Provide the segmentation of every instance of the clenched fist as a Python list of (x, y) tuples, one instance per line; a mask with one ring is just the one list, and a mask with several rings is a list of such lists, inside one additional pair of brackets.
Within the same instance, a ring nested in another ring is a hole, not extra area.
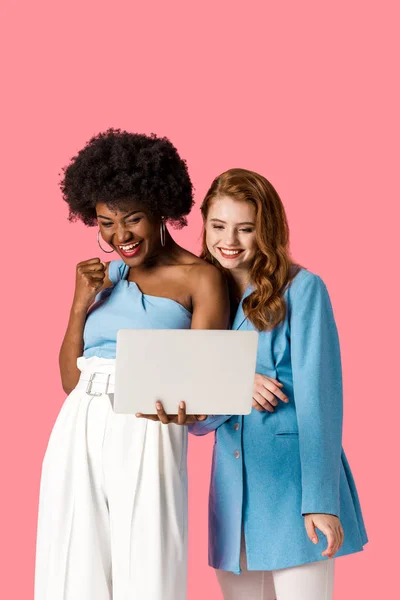
[(94, 258), (78, 263), (76, 270), (76, 279), (74, 299), (74, 305), (87, 309), (93, 302), (97, 293), (100, 291), (104, 283), (106, 275), (106, 264), (98, 258)]

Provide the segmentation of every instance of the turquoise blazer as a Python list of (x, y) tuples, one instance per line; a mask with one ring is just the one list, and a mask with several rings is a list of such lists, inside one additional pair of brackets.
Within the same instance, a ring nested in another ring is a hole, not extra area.
[[(319, 532), (319, 543), (315, 546), (306, 535), (303, 516), (307, 513), (327, 513), (340, 517), (345, 533), (344, 544), (335, 557), (360, 551), (368, 541), (356, 488), (342, 445), (342, 380), (339, 341), (328, 292), (320, 277), (302, 268), (285, 292), (287, 311), (284, 321), (271, 331), (259, 333), (257, 372), (277, 379), (283, 383), (289, 404), (280, 403), (274, 413), (253, 411), (247, 416), (212, 416), (189, 427), (191, 433), (201, 436), (215, 430), (215, 440), (212, 463), (209, 502), (209, 565), (215, 568), (240, 573), (239, 557), (242, 525), (244, 529), (248, 570), (274, 570), (327, 559), (320, 554), (326, 546), (326, 538)], [(245, 317), (240, 303), (232, 329), (253, 330), (254, 326)], [(244, 297), (252, 292), (249, 287)]]

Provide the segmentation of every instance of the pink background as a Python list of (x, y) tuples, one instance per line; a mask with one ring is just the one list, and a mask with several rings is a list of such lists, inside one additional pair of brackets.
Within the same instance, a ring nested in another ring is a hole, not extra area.
[[(323, 277), (330, 290), (342, 342), (345, 394), (344, 444), (356, 478), (370, 540), (365, 552), (338, 560), (335, 600), (390, 598), (398, 592), (398, 514), (396, 440), (399, 436), (399, 412), (395, 283), (398, 277), (398, 262), (394, 262), (395, 241), (399, 238), (394, 202), (398, 197), (399, 92), (398, 87), (398, 18), (395, 1), (277, 2), (126, 2), (65, 2), (4, 0), (2, 9), (3, 107), (1, 116), (3, 289), (1, 461), (2, 570), (1, 597), (19, 599), (32, 598), (37, 503), (41, 463), (51, 428), (64, 398), (58, 375), (58, 353), (72, 296), (75, 262), (99, 255), (94, 229), (69, 224), (57, 184), (61, 168), (92, 135), (110, 126), (169, 136), (188, 163), (199, 203), (213, 177), (227, 168), (240, 166), (259, 171), (273, 182), (285, 203), (291, 228), (293, 256), (302, 264)], [(221, 598), (213, 572), (207, 565), (207, 500), (212, 438), (190, 439), (190, 551), (189, 600)], [(196, 206), (187, 229), (176, 234), (176, 239), (192, 250), (198, 250), (201, 225)]]

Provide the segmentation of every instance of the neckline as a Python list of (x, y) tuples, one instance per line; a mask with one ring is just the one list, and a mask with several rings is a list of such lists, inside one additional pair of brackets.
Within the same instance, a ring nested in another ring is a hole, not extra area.
[(243, 295), (242, 295), (238, 306), (242, 305), (243, 302), (245, 298), (251, 294), (254, 290), (255, 289), (253, 285), (249, 283), (244, 292)]
[(181, 308), (191, 319), (193, 315), (187, 308), (177, 301), (171, 298), (167, 297), (153, 295), (144, 293), (136, 282), (127, 280), (128, 279), (124, 279), (119, 281), (125, 281), (129, 288), (129, 286), (134, 286), (140, 294), (144, 297), (152, 298), (158, 300), (162, 300), (174, 303), (175, 304), (180, 308)]
[(254, 290), (253, 285), (249, 284), (241, 298), (234, 317), (231, 324), (231, 330), (235, 330), (239, 329), (247, 317), (244, 315), (243, 306), (243, 302), (245, 298), (251, 294)]

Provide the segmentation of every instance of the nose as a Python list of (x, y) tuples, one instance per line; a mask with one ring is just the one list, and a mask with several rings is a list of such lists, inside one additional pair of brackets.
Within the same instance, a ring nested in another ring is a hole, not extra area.
[(227, 229), (225, 230), (225, 234), (223, 242), (226, 247), (229, 248), (229, 247), (234, 248), (238, 246), (239, 245), (238, 243), (237, 232), (235, 228), (230, 228), (232, 229)]
[(114, 243), (118, 245), (121, 245), (130, 241), (133, 239), (133, 235), (131, 231), (124, 226), (123, 224), (119, 224), (117, 228), (117, 230), (115, 234)]

